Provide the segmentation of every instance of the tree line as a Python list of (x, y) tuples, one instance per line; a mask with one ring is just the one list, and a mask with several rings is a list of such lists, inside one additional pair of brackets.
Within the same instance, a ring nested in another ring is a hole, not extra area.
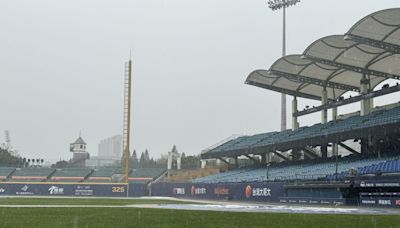
[[(147, 149), (138, 155), (135, 149), (130, 156), (129, 162), (130, 167), (137, 168), (167, 168), (168, 155), (163, 153), (160, 157), (156, 158), (151, 157), (149, 152)], [(19, 156), (13, 156), (11, 152), (7, 148), (0, 147), (0, 166), (7, 167), (27, 167), (32, 162), (28, 163), (28, 159)], [(182, 153), (181, 158), (181, 169), (194, 169), (200, 167), (200, 155), (194, 155), (186, 156), (185, 153)], [(66, 168), (70, 166), (69, 161), (59, 161), (52, 165), (53, 168)], [(174, 145), (171, 151), (174, 152), (178, 152), (176, 146)], [(41, 160), (36, 162), (43, 164), (43, 159), (29, 159), (30, 160)], [(119, 164), (122, 165), (123, 163)]]
[[(141, 168), (167, 168), (168, 154), (163, 154), (158, 158), (155, 159), (151, 157), (149, 152), (147, 149), (141, 153), (139, 157), (138, 154), (135, 149), (131, 155), (129, 162), (130, 162), (130, 167)], [(200, 168), (200, 156), (198, 155), (192, 155), (186, 156), (185, 153), (182, 153), (181, 158), (181, 168), (184, 169), (191, 169)], [(173, 152), (178, 152), (177, 147), (176, 148), (175, 144), (171, 150)]]

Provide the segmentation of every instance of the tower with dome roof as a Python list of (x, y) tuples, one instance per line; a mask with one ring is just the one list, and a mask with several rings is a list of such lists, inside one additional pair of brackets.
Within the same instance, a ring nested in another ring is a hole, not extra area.
[(73, 153), (73, 157), (71, 161), (71, 164), (73, 167), (77, 167), (81, 168), (85, 167), (85, 162), (88, 158), (89, 160), (89, 154), (86, 150), (86, 142), (82, 139), (81, 134), (74, 142), (70, 144), (70, 153), (71, 151)]

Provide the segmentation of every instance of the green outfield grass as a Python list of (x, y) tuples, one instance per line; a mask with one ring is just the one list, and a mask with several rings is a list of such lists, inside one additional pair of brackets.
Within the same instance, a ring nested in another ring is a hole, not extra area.
[(144, 204), (158, 204), (173, 203), (177, 203), (181, 204), (186, 202), (170, 200), (152, 199), (124, 199), (116, 198), (117, 199), (110, 198), (28, 198), (22, 197), (14, 198), (0, 198), (0, 205), (121, 205)]
[[(326, 228), (335, 227), (339, 228), (356, 227), (364, 228), (373, 227), (400, 227), (400, 215), (331, 215), (299, 214), (232, 212), (194, 211), (173, 210), (163, 209), (119, 208), (107, 208), (101, 207), (83, 208), (62, 208), (58, 207), (52, 208), (14, 208), (0, 207), (0, 228), (7, 227), (39, 227), (43, 228), (48, 227), (69, 227), (111, 227), (115, 228), (130, 227), (189, 227), (191, 228), (202, 227), (208, 228), (213, 227), (244, 227), (248, 228), (253, 227), (293, 227), (306, 228), (321, 227)], [(117, 199), (95, 198), (0, 198), (0, 205), (115, 205), (149, 204), (180, 203), (186, 203), (180, 201), (152, 199)]]
[(154, 209), (118, 208), (0, 208), (0, 227), (39, 227), (43, 228), (48, 227), (54, 228), (55, 227), (112, 227), (116, 228), (127, 227), (171, 227), (175, 228), (184, 227), (188, 227), (192, 228), (199, 227), (244, 227), (248, 228), (253, 227), (296, 227), (303, 228), (322, 227), (326, 228), (335, 227), (341, 228), (348, 227), (358, 227), (362, 228), (377, 227), (400, 227), (400, 216), (330, 215), (290, 214), (266, 213), (213, 212), (203, 211), (185, 211)]

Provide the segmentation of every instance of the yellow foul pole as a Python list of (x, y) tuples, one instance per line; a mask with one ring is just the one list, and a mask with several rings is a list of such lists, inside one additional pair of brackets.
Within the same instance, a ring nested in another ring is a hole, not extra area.
[(129, 60), (128, 65), (128, 71), (125, 80), (125, 88), (124, 119), (124, 138), (125, 142), (124, 155), (124, 165), (125, 183), (128, 183), (129, 172), (130, 146), (130, 142), (131, 112), (131, 92), (132, 70), (132, 62), (133, 61)]

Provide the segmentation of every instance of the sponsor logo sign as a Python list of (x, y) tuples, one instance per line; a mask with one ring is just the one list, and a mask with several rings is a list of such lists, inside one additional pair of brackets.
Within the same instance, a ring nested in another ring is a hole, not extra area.
[(90, 196), (94, 195), (93, 190), (92, 188), (91, 190), (91, 186), (85, 185), (86, 186), (78, 185), (75, 190), (75, 195), (78, 196)]
[(252, 189), (250, 185), (248, 185), (247, 187), (246, 185), (245, 192), (246, 198), (247, 198), (251, 197), (252, 193)]
[(247, 185), (245, 189), (245, 192), (246, 198), (255, 197), (271, 197), (271, 189), (269, 188), (263, 188), (257, 187), (253, 188), (249, 185)]
[(63, 195), (64, 193), (64, 188), (59, 187), (55, 186), (51, 186), (48, 190), (50, 195)]
[(368, 183), (364, 181), (361, 181), (360, 183), (360, 187), (373, 187), (376, 185), (373, 183)]
[(191, 194), (192, 196), (197, 195), (205, 195), (206, 193), (206, 188), (203, 187), (197, 188), (194, 186), (192, 186), (191, 189)]
[(376, 204), (376, 200), (364, 199), (362, 199), (361, 202), (363, 204), (374, 204), (372, 205)]
[(214, 188), (214, 194), (220, 196), (224, 196), (229, 195), (229, 189), (224, 187), (218, 187)]
[(391, 200), (387, 200), (379, 199), (378, 202), (379, 205), (391, 205)]
[(400, 187), (400, 182), (376, 182), (368, 181), (370, 182), (365, 181), (361, 181), (359, 184), (360, 187)]
[(338, 201), (334, 200), (333, 203), (335, 205), (344, 205), (344, 202), (342, 201)]
[(305, 199), (301, 200), (303, 199), (299, 199), (299, 203), (303, 204), (307, 204), (308, 202), (308, 200), (303, 200)]
[(27, 185), (23, 185), (25, 186), (21, 187), (21, 190), (25, 192), (29, 189), (29, 186)]
[(185, 188), (173, 188), (173, 194), (178, 195), (185, 195)]
[(16, 195), (34, 195), (34, 193), (30, 191), (29, 192), (30, 187), (29, 185), (25, 185), (19, 189), (21, 190), (19, 191), (18, 192), (17, 190)]
[(321, 200), (320, 203), (323, 204), (330, 204), (333, 202), (325, 200)]
[(396, 182), (392, 182), (388, 183), (376, 183), (375, 186), (378, 187), (399, 187), (400, 185), (400, 183)]

